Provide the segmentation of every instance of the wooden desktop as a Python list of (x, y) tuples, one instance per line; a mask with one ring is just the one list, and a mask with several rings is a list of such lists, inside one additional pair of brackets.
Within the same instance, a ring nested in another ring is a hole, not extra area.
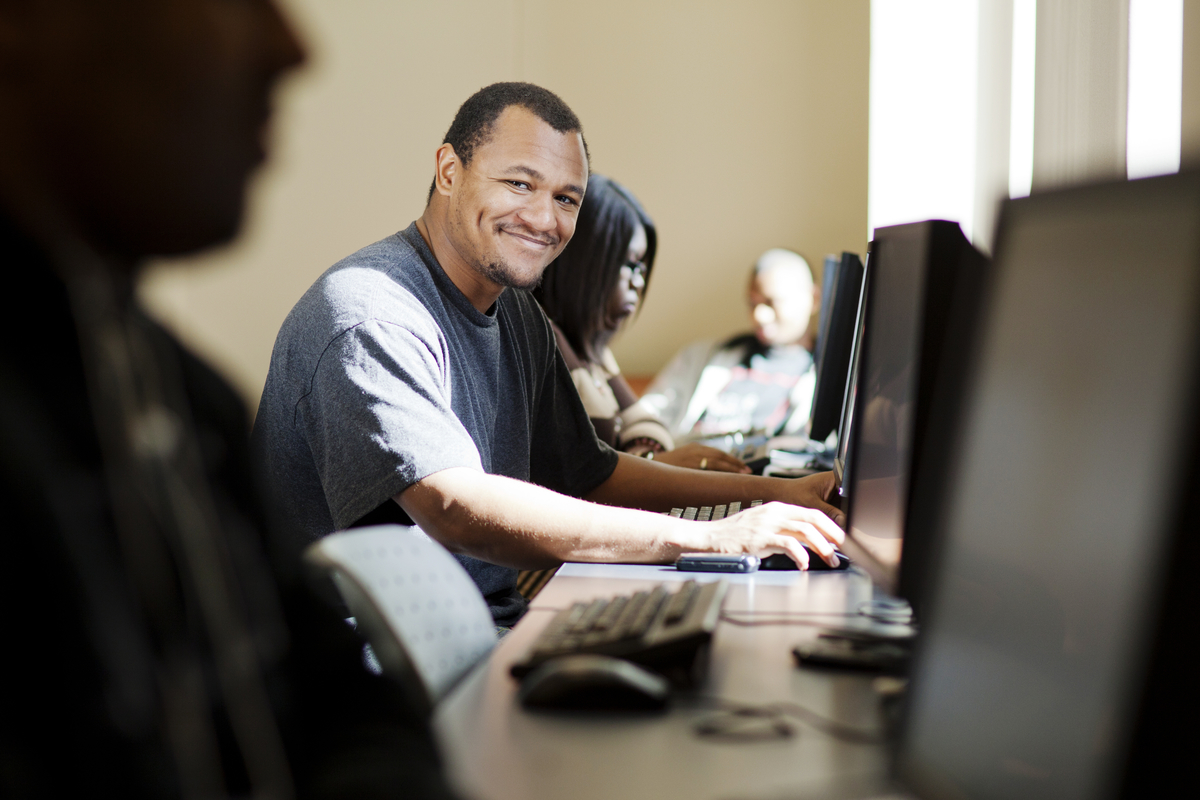
[[(693, 730), (696, 722), (716, 714), (709, 697), (757, 705), (787, 701), (859, 730), (882, 731), (881, 705), (870, 675), (796, 668), (791, 647), (816, 636), (820, 625), (842, 625), (873, 597), (870, 579), (862, 572), (761, 572), (744, 575), (685, 573), (660, 566), (566, 564), (533, 602), (529, 612), (488, 658), (443, 701), (435, 714), (435, 725), (452, 782), (466, 797), (484, 800), (574, 798), (701, 798), (842, 796), (864, 794), (885, 784), (887, 761), (884, 746), (839, 740), (798, 720), (788, 719), (795, 734), (787, 739), (730, 742), (702, 738)], [(517, 703), (517, 681), (508, 674), (510, 665), (521, 658), (556, 611), (574, 602), (645, 590), (661, 582), (729, 580), (724, 613), (751, 626), (723, 620), (716, 630), (706, 682), (692, 696), (684, 695), (664, 714), (527, 711)], [(788, 624), (760, 624), (787, 619)]]

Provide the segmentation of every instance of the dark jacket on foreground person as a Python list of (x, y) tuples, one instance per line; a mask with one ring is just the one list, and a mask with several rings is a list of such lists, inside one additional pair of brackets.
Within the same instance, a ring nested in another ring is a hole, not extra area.
[[(248, 469), (246, 412), (232, 391), (218, 376), (135, 308), (126, 317), (155, 355), (144, 361), (160, 371), (172, 411), (189, 418), (204, 474), (184, 490), (202, 487), (215, 510), (218, 549), (254, 645), (267, 714), (254, 717), (253, 704), (223, 683), (204, 606), (210, 594), (196, 588), (181, 539), (161, 524), (154, 499), (107, 473), (78, 334), (66, 287), (31, 241), (0, 215), (0, 249), (10, 282), (9, 301), (0, 320), (0, 506), (3, 510), (0, 588), (5, 682), (0, 694), (0, 796), (163, 798), (193, 793), (243, 795), (269, 785), (276, 796), (286, 796), (289, 782), (299, 797), (450, 797), (427, 723), (405, 700), (398, 686), (364, 671), (355, 634), (303, 585), (298, 564), (272, 561), (265, 549), (264, 520)], [(139, 512), (162, 549), (121, 547), (113, 507)], [(282, 744), (282, 758), (272, 762), (271, 741)]]

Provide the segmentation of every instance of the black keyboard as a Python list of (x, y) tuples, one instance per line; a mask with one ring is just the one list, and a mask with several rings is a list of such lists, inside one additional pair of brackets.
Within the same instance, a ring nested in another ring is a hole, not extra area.
[(703, 673), (706, 650), (717, 624), (722, 603), (729, 585), (724, 581), (702, 583), (687, 580), (671, 593), (663, 583), (651, 591), (575, 604), (570, 608), (559, 611), (535, 641), (527, 658), (513, 665), (511, 671), (514, 676), (522, 677), (550, 659), (571, 654), (598, 654), (622, 658), (654, 670), (681, 686), (694, 686)]

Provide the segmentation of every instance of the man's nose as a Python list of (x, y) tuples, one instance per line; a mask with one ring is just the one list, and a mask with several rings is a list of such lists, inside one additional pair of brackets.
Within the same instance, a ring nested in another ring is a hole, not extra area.
[(775, 310), (771, 307), (765, 304), (759, 304), (752, 309), (752, 314), (753, 318), (758, 324), (763, 325), (769, 324), (776, 321), (777, 316)]
[(521, 210), (520, 217), (531, 229), (541, 232), (553, 231), (556, 226), (556, 218), (553, 198), (549, 193), (537, 192), (530, 197), (529, 201)]

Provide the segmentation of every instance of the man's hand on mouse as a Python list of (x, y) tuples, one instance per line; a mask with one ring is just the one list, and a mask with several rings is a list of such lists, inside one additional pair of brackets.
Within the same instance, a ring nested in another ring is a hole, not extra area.
[(825, 562), (834, 567), (839, 563), (834, 549), (843, 543), (845, 536), (842, 530), (827, 516), (819, 510), (783, 503), (773, 502), (746, 510), (719, 521), (702, 523), (702, 529), (709, 540), (703, 551), (725, 553), (745, 553), (762, 556), (778, 553), (788, 555), (802, 570), (809, 567), (809, 556), (803, 545), (807, 545), (820, 555)]

